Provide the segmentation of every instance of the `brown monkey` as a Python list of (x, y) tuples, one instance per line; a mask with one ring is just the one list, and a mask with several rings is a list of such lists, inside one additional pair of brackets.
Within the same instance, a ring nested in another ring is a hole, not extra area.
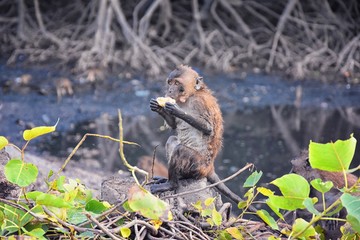
[[(175, 104), (167, 102), (164, 107), (160, 106), (156, 99), (151, 99), (150, 104), (151, 110), (160, 114), (169, 126), (176, 131), (176, 135), (170, 136), (166, 144), (166, 153), (168, 161), (169, 176), (169, 180), (164, 183), (152, 185), (151, 192), (160, 192), (175, 189), (180, 178), (188, 178), (198, 179), (206, 177), (212, 183), (221, 181), (214, 170), (214, 161), (222, 146), (223, 126), (223, 121), (221, 111), (216, 99), (203, 81), (202, 77), (189, 66), (181, 65), (171, 72), (167, 79), (167, 89), (166, 96), (176, 100)], [(217, 189), (227, 197), (237, 203), (243, 200), (231, 191), (225, 184), (218, 184)], [(256, 211), (252, 206), (249, 210)]]
[(144, 156), (139, 157), (137, 166), (142, 169), (149, 173), (149, 177), (151, 178), (155, 176), (158, 177), (164, 177), (164, 178), (168, 177), (168, 170), (165, 164), (156, 159), (157, 158), (154, 159), (150, 156), (144, 155)]
[(61, 99), (61, 98), (66, 95), (73, 95), (74, 93), (72, 85), (72, 82), (67, 78), (59, 78), (58, 80), (57, 78), (55, 85), (56, 83), (56, 87), (57, 99), (59, 103)]

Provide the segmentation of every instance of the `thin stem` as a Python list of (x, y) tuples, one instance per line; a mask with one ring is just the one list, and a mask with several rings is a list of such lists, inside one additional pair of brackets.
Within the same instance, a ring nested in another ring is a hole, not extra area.
[(21, 160), (24, 161), (24, 158), (25, 150), (28, 145), (30, 141), (31, 140), (27, 141), (21, 150)]
[(136, 182), (139, 187), (146, 191), (143, 187), (139, 182), (135, 173), (136, 172), (138, 172), (144, 175), (145, 177), (145, 183), (149, 182), (148, 181), (148, 173), (145, 171), (134, 166), (130, 165), (126, 159), (123, 149), (123, 145), (124, 143), (123, 138), (123, 134), (122, 119), (121, 112), (122, 111), (118, 110), (118, 114), (119, 122), (118, 127), (119, 125), (119, 152), (121, 159), (123, 162), (123, 163), (131, 172)]

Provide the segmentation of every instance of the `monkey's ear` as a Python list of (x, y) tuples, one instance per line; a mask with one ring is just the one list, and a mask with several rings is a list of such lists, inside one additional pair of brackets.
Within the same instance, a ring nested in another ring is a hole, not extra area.
[(200, 77), (200, 76), (196, 78), (196, 82), (195, 87), (196, 90), (199, 90), (203, 88), (203, 77)]

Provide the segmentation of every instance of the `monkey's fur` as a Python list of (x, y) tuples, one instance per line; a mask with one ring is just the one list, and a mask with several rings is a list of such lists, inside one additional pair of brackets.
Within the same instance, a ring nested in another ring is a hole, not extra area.
[[(216, 99), (203, 81), (202, 77), (189, 66), (181, 65), (171, 72), (167, 79), (167, 88), (166, 97), (170, 97), (176, 100), (176, 104), (166, 102), (165, 107), (161, 107), (155, 99), (151, 99), (150, 104), (151, 110), (160, 114), (169, 126), (176, 131), (176, 135), (170, 136), (166, 144), (166, 153), (168, 161), (169, 179), (167, 182), (153, 185), (151, 189), (153, 193), (176, 189), (179, 179), (186, 178), (200, 179), (205, 177), (212, 183), (221, 181), (214, 170), (214, 161), (222, 146), (223, 126), (223, 121), (221, 111)], [(236, 203), (243, 200), (222, 183), (217, 185), (217, 189), (227, 197)], [(256, 211), (256, 209), (250, 206), (250, 211)]]

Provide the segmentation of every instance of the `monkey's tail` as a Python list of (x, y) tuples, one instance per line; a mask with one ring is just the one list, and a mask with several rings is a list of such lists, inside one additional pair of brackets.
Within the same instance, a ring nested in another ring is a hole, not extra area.
[[(233, 192), (223, 183), (219, 183), (216, 187), (220, 193), (221, 193), (231, 200), (236, 204), (237, 204), (241, 201), (244, 201), (241, 197), (237, 195)], [(207, 178), (210, 183), (217, 183), (221, 181), (221, 180), (215, 172), (214, 172), (209, 175), (208, 176)], [(250, 205), (248, 208), (251, 212), (256, 213), (257, 211), (258, 210), (254, 207)]]

